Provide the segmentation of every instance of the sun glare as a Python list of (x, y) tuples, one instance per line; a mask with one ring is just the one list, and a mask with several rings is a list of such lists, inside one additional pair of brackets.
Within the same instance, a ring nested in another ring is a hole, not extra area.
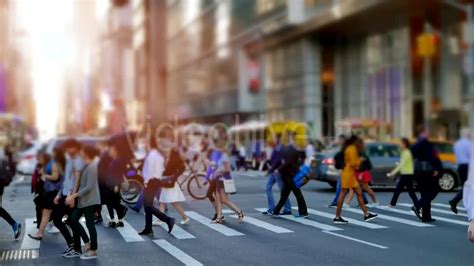
[(17, 12), (17, 23), (29, 36), (31, 51), (31, 56), (33, 91), (35, 99), (36, 109), (36, 121), (38, 130), (41, 138), (44, 139), (50, 138), (56, 134), (59, 109), (59, 97), (65, 68), (71, 61), (73, 50), (70, 34), (67, 29), (70, 24), (72, 17), (73, 1), (55, 0), (44, 0), (40, 1), (22, 0), (16, 0)]

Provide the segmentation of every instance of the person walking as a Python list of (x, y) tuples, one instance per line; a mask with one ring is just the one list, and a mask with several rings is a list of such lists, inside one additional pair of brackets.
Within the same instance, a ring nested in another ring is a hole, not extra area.
[[(279, 166), (281, 166), (282, 155), (282, 151), (283, 147), (281, 143), (281, 135), (279, 134), (275, 136), (275, 146), (272, 152), (270, 160), (270, 168), (267, 173), (268, 179), (265, 187), (265, 191), (267, 196), (268, 210), (261, 214), (268, 215), (272, 213), (275, 207), (275, 202), (273, 192), (273, 188), (276, 182), (278, 186), (281, 193), (282, 190), (283, 182), (281, 175), (276, 171)], [(284, 209), (282, 215), (291, 215), (291, 204), (289, 199), (285, 202)]]
[(457, 205), (462, 200), (463, 196), (463, 190), (462, 188), (467, 179), (469, 170), (469, 164), (471, 156), (471, 133), (468, 128), (465, 128), (460, 131), (461, 138), (455, 143), (454, 148), (456, 159), (458, 174), (459, 178), (461, 182), (461, 188), (454, 198), (449, 201), (450, 207), (454, 214), (458, 214)]
[[(72, 227), (73, 231), (81, 231), (79, 220), (83, 214), (84, 215), (89, 234), (90, 239), (86, 239), (84, 242), (91, 244), (86, 248), (85, 253), (80, 256), (81, 260), (97, 259), (97, 248), (98, 250), (97, 234), (95, 226), (96, 215), (96, 211), (100, 202), (100, 192), (98, 182), (98, 157), (97, 159), (98, 152), (94, 147), (84, 146), (82, 149), (81, 155), (86, 165), (81, 175), (78, 191), (68, 196), (66, 200), (66, 205), (74, 205), (77, 198), (77, 208), (71, 213)], [(77, 233), (73, 242), (80, 243), (80, 238)]]
[(361, 189), (358, 183), (356, 178), (357, 172), (362, 162), (359, 156), (359, 152), (357, 144), (358, 138), (357, 136), (353, 136), (347, 140), (343, 149), (344, 161), (344, 167), (341, 174), (341, 194), (338, 200), (338, 203), (336, 211), (336, 216), (333, 221), (333, 223), (338, 224), (346, 224), (349, 222), (341, 217), (343, 203), (347, 194), (349, 191), (349, 189), (354, 189), (357, 194), (358, 203), (363, 212), (364, 216), (364, 221), (370, 221), (376, 218), (378, 214), (373, 214), (369, 212), (364, 202)]
[[(128, 209), (121, 204), (120, 189), (121, 185), (124, 180), (124, 175), (127, 170), (127, 164), (128, 162), (125, 155), (121, 150), (118, 143), (110, 145), (110, 154), (111, 160), (107, 174), (106, 187), (107, 185), (107, 196), (106, 205), (110, 216), (110, 220), (108, 226), (111, 228), (124, 227), (123, 220), (126, 214)], [(117, 222), (115, 219), (114, 209), (117, 214)]]
[(160, 205), (159, 210), (164, 213), (166, 209), (166, 204), (171, 203), (175, 209), (180, 215), (182, 219), (180, 223), (181, 225), (185, 225), (189, 224), (189, 217), (185, 213), (184, 209), (181, 203), (186, 200), (181, 189), (176, 181), (185, 171), (185, 167), (184, 160), (182, 159), (178, 149), (174, 146), (172, 131), (169, 130), (162, 134), (165, 136), (160, 139), (160, 148), (166, 156), (165, 169), (160, 179), (161, 191), (159, 198)]
[[(98, 146), (100, 152), (100, 156), (98, 164), (98, 178), (99, 188), (101, 199), (101, 203), (96, 211), (96, 223), (100, 223), (104, 220), (101, 214), (103, 205), (107, 205), (108, 195), (107, 185), (108, 173), (109, 167), (112, 160), (109, 151), (109, 145), (108, 141), (104, 140)], [(111, 218), (114, 212), (108, 214)]]
[(283, 148), (281, 159), (281, 163), (276, 171), (280, 174), (283, 181), (283, 185), (281, 191), (281, 196), (279, 201), (272, 212), (272, 215), (276, 216), (280, 215), (280, 211), (287, 201), (291, 192), (295, 195), (297, 201), (299, 214), (297, 217), (308, 218), (307, 206), (303, 195), (300, 188), (295, 185), (293, 178), (298, 172), (301, 166), (305, 160), (305, 152), (298, 150), (294, 141), (294, 133), (290, 132), (288, 135), (288, 145)]
[(38, 152), (37, 157), (36, 155), (37, 161), (34, 171), (32, 175), (31, 188), (31, 192), (33, 195), (33, 201), (35, 205), (36, 219), (35, 224), (36, 222), (36, 227), (38, 230), (41, 223), (42, 209), (42, 197), (44, 193), (44, 183), (42, 179), (41, 178), (41, 170), (43, 170), (45, 153), (41, 152)]
[(388, 207), (393, 208), (396, 206), (399, 196), (404, 188), (406, 188), (413, 203), (419, 209), (418, 203), (418, 199), (413, 187), (414, 171), (414, 163), (412, 154), (410, 150), (410, 141), (406, 138), (401, 138), (401, 154), (400, 161), (397, 167), (387, 174), (389, 178), (394, 176), (398, 173), (400, 173), (400, 177)]
[(63, 150), (58, 149), (54, 149), (52, 159), (51, 159), (45, 154), (42, 155), (41, 163), (45, 165), (42, 169), (41, 167), (39, 174), (41, 179), (44, 183), (43, 190), (43, 194), (41, 198), (42, 215), (40, 224), (38, 230), (36, 234), (27, 234), (30, 238), (41, 241), (45, 234), (45, 230), (50, 220), (52, 212), (55, 207), (54, 200), (58, 193), (62, 185), (63, 180), (66, 161)]
[[(64, 180), (54, 201), (55, 206), (52, 215), (54, 224), (58, 229), (65, 240), (67, 244), (67, 248), (62, 254), (63, 257), (68, 258), (79, 257), (82, 253), (80, 241), (75, 241), (79, 236), (88, 246), (88, 237), (86, 232), (83, 227), (79, 224), (79, 229), (73, 230), (72, 231), (72, 237), (70, 231), (66, 226), (66, 223), (72, 230), (73, 227), (72, 224), (71, 216), (76, 204), (67, 205), (66, 202), (67, 197), (73, 193), (76, 183), (80, 176), (85, 164), (80, 155), (81, 145), (77, 140), (70, 138), (72, 139), (67, 139), (63, 145), (65, 151), (68, 156), (66, 160), (64, 175)], [(62, 220), (64, 216), (68, 217), (65, 224)]]
[(242, 144), (240, 144), (239, 147), (238, 152), (239, 150), (239, 155), (237, 170), (238, 172), (242, 166), (245, 170), (246, 172), (248, 169), (246, 160), (246, 156), (247, 154), (245, 146)]
[[(463, 202), (466, 209), (469, 223), (468, 230), (468, 239), (472, 242), (474, 242), (474, 170), (473, 172), (474, 166), (474, 156), (470, 156), (469, 165), (469, 169), (467, 181), (464, 183), (463, 192)], [(470, 152), (474, 155), (474, 143), (471, 142)]]
[(213, 222), (220, 224), (224, 221), (223, 209), (223, 205), (225, 205), (235, 212), (238, 217), (238, 222), (242, 224), (244, 217), (244, 213), (242, 209), (229, 199), (229, 194), (225, 190), (224, 185), (224, 181), (227, 180), (232, 179), (231, 174), (230, 160), (225, 150), (225, 144), (226, 140), (224, 137), (214, 139), (215, 147), (212, 152), (211, 158), (216, 159), (215, 163), (211, 166), (216, 168), (214, 174), (210, 177), (214, 185), (215, 199), (215, 204), (216, 218)]
[[(417, 179), (420, 190), (421, 198), (416, 205), (412, 207), (412, 210), (423, 223), (436, 222), (431, 216), (431, 203), (437, 195), (439, 191), (439, 174), (442, 170), (442, 164), (439, 158), (436, 150), (433, 144), (428, 139), (429, 133), (428, 129), (423, 126), (417, 127), (417, 134), (418, 138), (416, 143), (412, 147), (411, 149), (414, 160), (415, 175)], [(422, 211), (420, 215), (420, 207)]]
[[(359, 151), (359, 156), (361, 159), (361, 163), (359, 169), (357, 173), (357, 179), (363, 191), (367, 193), (371, 198), (373, 202), (372, 204), (368, 204), (368, 201), (363, 197), (365, 203), (367, 207), (372, 207), (379, 206), (379, 202), (378, 202), (374, 191), (370, 188), (370, 183), (372, 179), (371, 171), (373, 167), (369, 157), (366, 152), (364, 142), (360, 137), (356, 144)], [(355, 193), (354, 190), (350, 190), (349, 198), (348, 199), (347, 204), (349, 207)]]
[(162, 176), (165, 169), (165, 160), (162, 154), (158, 150), (157, 142), (155, 136), (150, 136), (147, 147), (147, 156), (146, 156), (143, 168), (144, 190), (144, 198), (145, 220), (145, 228), (138, 235), (153, 235), (152, 222), (152, 216), (156, 216), (160, 220), (166, 223), (168, 227), (168, 233), (172, 232), (175, 222), (174, 218), (169, 217), (158, 209), (154, 207), (153, 203), (156, 196), (161, 191), (160, 179)]
[(0, 217), (6, 221), (11, 227), (13, 231), (14, 238), (15, 240), (19, 239), (22, 230), (22, 226), (20, 222), (15, 221), (12, 217), (3, 207), (2, 203), (2, 199), (4, 191), (4, 188), (10, 184), (12, 180), (14, 173), (10, 163), (7, 158), (0, 158)]

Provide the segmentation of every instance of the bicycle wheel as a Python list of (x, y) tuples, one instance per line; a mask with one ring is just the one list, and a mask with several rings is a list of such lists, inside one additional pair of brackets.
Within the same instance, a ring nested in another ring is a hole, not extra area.
[(122, 189), (120, 192), (121, 199), (127, 204), (135, 204), (138, 200), (143, 188), (142, 184), (138, 181), (133, 179), (129, 179), (128, 181), (128, 185), (126, 189)]
[(207, 193), (209, 186), (209, 182), (206, 178), (206, 175), (202, 174), (196, 174), (190, 178), (187, 185), (188, 191), (191, 197), (198, 200), (202, 200), (206, 198), (207, 197)]

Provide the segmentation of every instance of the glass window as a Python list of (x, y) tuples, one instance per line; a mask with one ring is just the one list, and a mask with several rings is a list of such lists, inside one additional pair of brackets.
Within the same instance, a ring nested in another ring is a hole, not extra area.
[(399, 157), (400, 155), (400, 151), (398, 146), (394, 145), (385, 145), (382, 144), (378, 145), (368, 145), (366, 146), (366, 150), (370, 158), (371, 157), (377, 157), (390, 158)]

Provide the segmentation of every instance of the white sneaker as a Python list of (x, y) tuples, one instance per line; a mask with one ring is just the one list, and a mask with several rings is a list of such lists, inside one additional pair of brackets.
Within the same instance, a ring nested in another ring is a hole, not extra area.
[(152, 224), (154, 226), (160, 226), (164, 223), (162, 221), (157, 219), (158, 220), (153, 221)]
[(343, 206), (344, 209), (346, 209), (350, 208), (350, 205), (346, 203), (344, 203)]
[(181, 221), (180, 224), (183, 225), (188, 225), (190, 220), (188, 216), (186, 219)]
[(89, 251), (80, 256), (80, 259), (83, 260), (87, 260), (96, 259), (97, 257), (97, 253), (95, 252)]
[(59, 229), (55, 226), (53, 224), (48, 231), (48, 233), (53, 234), (60, 233)]

